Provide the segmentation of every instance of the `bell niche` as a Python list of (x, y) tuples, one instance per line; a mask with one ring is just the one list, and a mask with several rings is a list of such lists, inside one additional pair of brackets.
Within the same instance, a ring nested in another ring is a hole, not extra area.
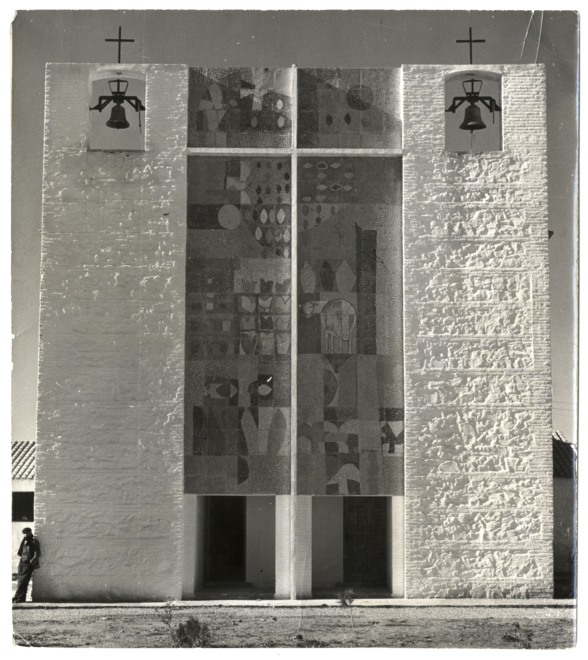
[(144, 149), (145, 121), (146, 112), (145, 103), (145, 76), (139, 72), (120, 69), (96, 71), (90, 79), (89, 129), (89, 150), (108, 150), (135, 151)]
[(445, 81), (445, 150), (449, 152), (468, 153), (502, 151), (502, 119), (501, 76), (488, 72), (471, 71), (449, 76)]

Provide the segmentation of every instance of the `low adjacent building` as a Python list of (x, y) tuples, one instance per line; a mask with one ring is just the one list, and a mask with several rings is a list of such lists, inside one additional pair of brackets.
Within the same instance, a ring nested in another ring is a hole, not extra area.
[(34, 530), (35, 465), (35, 442), (12, 442), (11, 450), (12, 466), (12, 571), (13, 575), (17, 573), (18, 561), (17, 552), (23, 537), (22, 528), (29, 527)]

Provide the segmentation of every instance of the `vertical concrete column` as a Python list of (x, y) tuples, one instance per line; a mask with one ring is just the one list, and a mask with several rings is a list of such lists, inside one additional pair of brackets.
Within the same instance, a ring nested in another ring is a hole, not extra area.
[[(312, 594), (312, 500), (311, 496), (276, 496), (276, 564), (275, 597), (279, 599), (295, 599), (310, 598)], [(295, 506), (293, 500), (296, 499)]]
[(184, 494), (183, 501), (183, 545), (182, 560), (183, 564), (182, 577), (182, 600), (189, 600), (194, 599), (196, 575), (196, 556), (197, 534), (196, 524), (197, 508), (197, 495)]
[(296, 506), (294, 512), (292, 529), (294, 534), (293, 545), (293, 560), (292, 565), (294, 590), (292, 597), (296, 599), (312, 598), (312, 497), (308, 495), (299, 495), (296, 499)]
[(204, 544), (205, 522), (205, 497), (185, 493), (183, 503), (183, 518), (184, 524), (183, 547), (182, 600), (193, 599), (198, 591), (202, 588), (204, 574)]
[(195, 598), (198, 591), (202, 588), (204, 573), (204, 545), (205, 523), (205, 496), (199, 496), (185, 493), (183, 503), (183, 520), (184, 524), (183, 547), (182, 600), (189, 600)]
[(277, 495), (275, 499), (276, 500), (275, 549), (275, 599), (291, 599), (291, 582), (292, 550), (291, 539), (291, 501), (292, 499), (290, 495)]
[(386, 559), (387, 585), (392, 597), (403, 598), (405, 594), (405, 580), (404, 517), (404, 496), (393, 496), (386, 498), (386, 545), (387, 555)]
[(405, 593), (405, 546), (404, 523), (404, 496), (393, 496), (388, 499), (390, 510), (388, 521), (391, 533), (391, 554), (390, 558), (391, 572), (391, 578), (390, 585), (392, 596), (400, 598), (404, 597)]

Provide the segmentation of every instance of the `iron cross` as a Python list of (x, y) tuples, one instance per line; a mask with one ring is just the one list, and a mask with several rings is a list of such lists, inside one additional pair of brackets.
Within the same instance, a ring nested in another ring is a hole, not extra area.
[(121, 36), (122, 28), (123, 27), (119, 26), (119, 32), (118, 39), (105, 39), (106, 42), (118, 42), (118, 63), (121, 63), (121, 43), (124, 42), (133, 42), (136, 40), (132, 39), (122, 39)]
[(456, 43), (469, 43), (470, 57), (470, 64), (473, 64), (473, 60), (472, 45), (474, 43), (482, 43), (486, 41), (485, 39), (481, 39), (475, 40), (472, 39), (472, 29), (470, 26), (469, 31), (469, 39), (467, 40), (456, 40)]

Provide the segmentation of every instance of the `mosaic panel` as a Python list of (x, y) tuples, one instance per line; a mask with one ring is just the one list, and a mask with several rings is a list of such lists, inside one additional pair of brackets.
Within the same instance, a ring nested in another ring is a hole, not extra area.
[(298, 74), (298, 147), (306, 148), (401, 148), (401, 112), (400, 69), (299, 69)]
[(403, 408), (402, 238), (401, 211), (401, 159), (301, 157), (298, 163), (298, 340), (297, 437), (299, 494), (324, 495), (352, 495), (401, 494), (403, 490), (404, 413)]
[(258, 147), (262, 148), (291, 146), (292, 69), (251, 68), (191, 68), (189, 72), (188, 129), (188, 147)]
[(188, 179), (186, 295), (186, 347), (185, 482), (186, 492), (200, 494), (285, 494), (290, 490), (290, 450), (291, 242), (290, 159), (267, 158), (191, 157), (188, 161)]

